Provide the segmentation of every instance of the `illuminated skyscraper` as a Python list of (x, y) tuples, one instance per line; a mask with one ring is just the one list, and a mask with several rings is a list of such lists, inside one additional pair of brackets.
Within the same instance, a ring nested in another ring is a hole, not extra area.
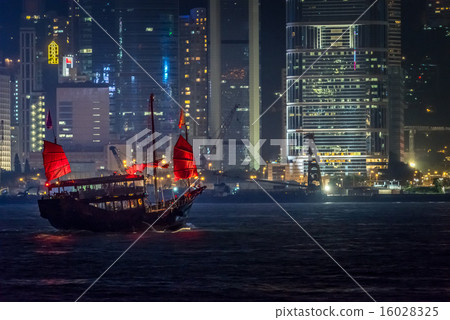
[(450, 0), (427, 0), (427, 24), (431, 27), (450, 27)]
[(208, 134), (208, 124), (207, 120), (208, 102), (208, 50), (206, 9), (202, 8), (195, 8), (190, 11), (190, 15), (180, 17), (179, 65), (180, 75), (180, 102), (188, 113), (196, 122), (192, 121), (190, 117), (185, 118), (189, 128), (189, 136), (193, 138), (207, 138)]
[[(287, 52), (286, 56), (287, 70), (287, 137), (293, 141), (288, 150), (288, 159), (295, 162), (304, 173), (307, 168), (308, 152), (305, 146), (305, 135), (313, 132), (321, 158), (321, 169), (326, 174), (370, 174), (387, 167), (388, 159), (388, 129), (389, 125), (388, 102), (388, 73), (389, 55), (396, 58), (398, 51), (388, 52), (388, 44), (399, 40), (389, 33), (387, 2), (379, 1), (355, 25), (351, 24), (374, 2), (366, 0), (342, 1), (306, 0), (287, 0)], [(307, 72), (307, 70), (329, 47), (329, 49)], [(306, 71), (305, 75), (297, 82), (300, 75)]]
[(20, 68), (19, 95), (19, 157), (28, 159), (30, 152), (37, 152), (41, 150), (43, 145), (45, 118), (45, 94), (41, 91), (42, 75), (41, 70), (37, 64), (38, 57), (36, 41), (36, 32), (34, 28), (21, 28), (20, 33), (20, 59), (21, 63)]
[[(76, 63), (80, 74), (87, 75), (90, 79), (92, 76), (92, 55), (93, 47), (92, 43), (93, 23), (90, 17), (87, 17), (73, 1), (70, 1), (69, 6), (69, 18), (71, 26), (72, 52), (69, 53), (76, 55)], [(92, 12), (92, 0), (80, 0), (78, 1), (88, 12)]]
[[(79, 2), (135, 60), (131, 59), (111, 38), (99, 28), (95, 24), (81, 9), (74, 8), (74, 15), (79, 15), (78, 30), (82, 36), (86, 35), (86, 39), (80, 38), (78, 44), (79, 48), (78, 55), (83, 71), (87, 73), (92, 69), (92, 80), (96, 83), (109, 84), (111, 103), (111, 131), (119, 137), (125, 139), (139, 132), (148, 126), (148, 100), (150, 93), (155, 93), (155, 101), (157, 130), (164, 133), (170, 133), (174, 131), (177, 125), (179, 107), (167, 96), (170, 95), (178, 102), (178, 23), (179, 17), (178, 0), (167, 0), (163, 1), (151, 0), (146, 1), (136, 0), (117, 0), (113, 1), (99, 0), (80, 0)], [(140, 65), (135, 64), (136, 60)]]
[(11, 102), (11, 79), (8, 73), (3, 73), (0, 66), (0, 169), (7, 170), (11, 170), (11, 131), (10, 124)]
[(405, 107), (404, 94), (404, 73), (402, 67), (401, 40), (401, 0), (387, 0), (388, 32), (388, 61), (387, 65), (388, 77), (388, 101), (389, 119), (388, 123), (389, 133), (389, 161), (392, 162), (404, 161), (404, 113)]

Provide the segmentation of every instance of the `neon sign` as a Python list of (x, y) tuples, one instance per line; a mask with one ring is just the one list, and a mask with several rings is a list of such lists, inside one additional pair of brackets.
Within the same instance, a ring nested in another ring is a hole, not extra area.
[(59, 47), (54, 40), (49, 44), (48, 49), (48, 64), (54, 64), (52, 65), (59, 64)]

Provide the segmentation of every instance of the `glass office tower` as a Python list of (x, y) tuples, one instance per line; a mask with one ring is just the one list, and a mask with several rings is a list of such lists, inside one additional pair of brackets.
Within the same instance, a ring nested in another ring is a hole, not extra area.
[(288, 148), (288, 159), (298, 165), (304, 173), (307, 169), (308, 151), (305, 146), (305, 135), (313, 133), (321, 158), (321, 168), (324, 174), (356, 174), (365, 175), (387, 168), (388, 154), (388, 81), (387, 67), (388, 61), (388, 33), (387, 10), (385, 1), (380, 1), (355, 24), (351, 24), (374, 2), (366, 0), (334, 1), (314, 0), (287, 0), (287, 50), (286, 55), (287, 89), (287, 138), (292, 140)]
[[(74, 8), (75, 12), (79, 16), (76, 25), (81, 32), (78, 41), (78, 53), (82, 70), (87, 73), (92, 72), (91, 76), (94, 83), (109, 84), (111, 102), (110, 106), (111, 118), (111, 131), (116, 137), (127, 139), (148, 126), (148, 101), (150, 93), (155, 93), (155, 101), (156, 129), (160, 132), (169, 134), (176, 129), (178, 120), (179, 108), (169, 95), (173, 96), (174, 100), (178, 101), (178, 30), (179, 4), (178, 0), (167, 0), (163, 1), (151, 0), (146, 1), (136, 0), (80, 0), (79, 3), (86, 8), (89, 12), (117, 43), (116, 43), (87, 16), (82, 10)], [(128, 56), (126, 50), (140, 65)], [(123, 48), (119, 48), (119, 43)]]

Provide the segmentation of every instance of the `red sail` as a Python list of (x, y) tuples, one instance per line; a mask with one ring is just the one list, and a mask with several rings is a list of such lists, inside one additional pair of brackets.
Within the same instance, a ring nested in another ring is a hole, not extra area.
[(188, 179), (192, 177), (198, 177), (197, 168), (194, 161), (193, 153), (193, 149), (191, 145), (180, 135), (180, 136), (174, 148), (173, 160), (175, 181), (183, 179)]
[(148, 166), (148, 168), (152, 168), (156, 167), (157, 168), (161, 168), (166, 169), (170, 165), (166, 164), (160, 164), (160, 162), (158, 161), (153, 163), (134, 164), (130, 167), (126, 169), (126, 172), (129, 174), (135, 174), (138, 172), (143, 172)]
[(45, 174), (48, 181), (54, 180), (71, 172), (70, 165), (66, 156), (61, 146), (57, 144), (48, 141), (44, 141), (43, 161), (44, 161)]

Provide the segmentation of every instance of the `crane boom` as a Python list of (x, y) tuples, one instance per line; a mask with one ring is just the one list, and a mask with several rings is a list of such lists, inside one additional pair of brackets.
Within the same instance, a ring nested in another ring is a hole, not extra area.
[(240, 105), (236, 104), (225, 117), (223, 122), (219, 129), (216, 131), (213, 137), (214, 137), (217, 139), (223, 139), (224, 136), (226, 132), (229, 128), (231, 124), (235, 114)]
[(322, 181), (321, 172), (319, 164), (320, 160), (314, 138), (314, 134), (305, 134), (305, 143), (308, 148), (308, 182), (307, 191), (310, 193), (321, 193), (322, 185)]
[(122, 159), (121, 159), (117, 149), (115, 146), (110, 146), (110, 150), (112, 153), (117, 163), (119, 171), (123, 174), (127, 173), (124, 165)]

